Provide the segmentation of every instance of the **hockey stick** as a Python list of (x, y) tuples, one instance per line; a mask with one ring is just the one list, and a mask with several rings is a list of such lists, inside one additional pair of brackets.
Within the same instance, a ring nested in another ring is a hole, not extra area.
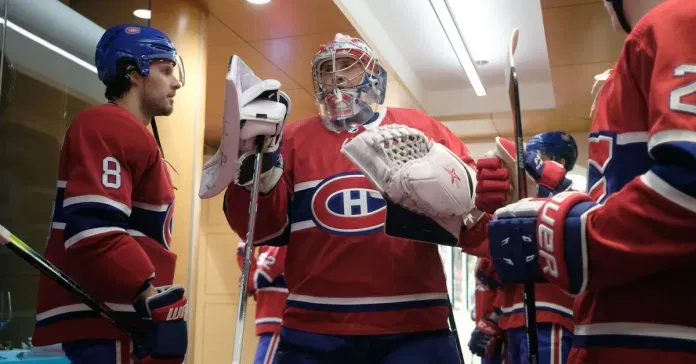
[[(514, 54), (517, 48), (519, 33), (519, 29), (515, 28), (512, 33), (509, 46), (508, 55), (509, 73), (508, 88), (510, 101), (514, 124), (517, 170), (517, 181), (518, 195), (520, 199), (527, 197), (526, 172), (524, 166), (524, 150), (521, 111), (518, 82), (514, 59)], [(525, 320), (527, 340), (528, 364), (538, 364), (538, 339), (536, 315), (536, 310), (534, 286), (534, 282), (525, 282), (524, 287)]]
[(134, 342), (139, 343), (143, 341), (137, 331), (120, 321), (117, 316), (118, 314), (105, 304), (91, 296), (85, 289), (72, 279), (35, 251), (24, 242), (0, 224), (0, 245), (6, 246), (9, 250), (13, 252), (26, 262), (34, 267), (60, 285), (74, 296), (103, 317), (111, 322), (114, 326), (128, 334), (132, 337)]
[(245, 321), (247, 306), (247, 285), (253, 248), (254, 234), (259, 192), (260, 177), (262, 170), (262, 163), (264, 140), (264, 136), (256, 136), (255, 142), (257, 147), (255, 158), (255, 163), (249, 210), (248, 230), (246, 243), (244, 249), (244, 262), (240, 282), (240, 292), (237, 313), (237, 321), (236, 321), (232, 364), (241, 364), (242, 347)]
[(448, 316), (450, 327), (450, 332), (454, 335), (456, 347), (457, 349), (461, 364), (465, 364), (463, 351), (461, 345), (456, 324), (453, 308), (453, 304), (448, 292), (447, 298), (449, 309), (449, 318)]

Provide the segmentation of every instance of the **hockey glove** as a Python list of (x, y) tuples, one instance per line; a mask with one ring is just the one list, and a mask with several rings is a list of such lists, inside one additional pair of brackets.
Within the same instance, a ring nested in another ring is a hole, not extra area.
[[(504, 138), (496, 138), (496, 149), (488, 152), (485, 156), (477, 161), (477, 176), (476, 205), (479, 209), (491, 213), (508, 204), (519, 200), (517, 189), (517, 178), (516, 153), (514, 143)], [(548, 197), (571, 188), (572, 181), (566, 177), (566, 169), (558, 163), (553, 161), (543, 161), (537, 152), (524, 152), (524, 163), (527, 179), (527, 196)]]
[(586, 285), (587, 268), (585, 244), (582, 234), (584, 227), (585, 214), (597, 206), (589, 195), (579, 192), (562, 192), (550, 198), (526, 198), (497, 210), (494, 219), (488, 226), (490, 255), (501, 283), (548, 282), (556, 285), (566, 292), (575, 295), (582, 291)]
[(468, 344), (470, 351), (474, 354), (483, 358), (491, 359), (502, 355), (503, 333), (497, 324), (497, 317), (485, 317), (478, 321), (476, 327), (472, 333), (471, 338)]
[(184, 360), (187, 350), (188, 337), (187, 332), (187, 324), (185, 320), (187, 309), (187, 300), (184, 294), (184, 288), (180, 286), (165, 286), (157, 288), (158, 293), (145, 299), (137, 300), (134, 305), (136, 310), (143, 322), (143, 333), (144, 338), (141, 346), (136, 348), (132, 354), (133, 362), (141, 364), (181, 364)]
[(531, 151), (524, 154), (524, 161), (525, 169), (529, 176), (534, 179), (538, 186), (536, 197), (549, 197), (561, 192), (569, 190), (573, 182), (565, 176), (567, 172), (563, 166), (557, 162), (553, 161), (543, 161), (538, 151)]

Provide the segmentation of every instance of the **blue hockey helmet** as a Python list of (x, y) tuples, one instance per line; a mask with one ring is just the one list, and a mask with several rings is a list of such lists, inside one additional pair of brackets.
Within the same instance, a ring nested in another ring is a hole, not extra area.
[(540, 133), (534, 136), (527, 143), (526, 151), (537, 151), (541, 153), (545, 153), (551, 160), (558, 161), (562, 158), (567, 162), (565, 167), (567, 171), (571, 171), (576, 163), (578, 155), (577, 145), (573, 137), (567, 133), (560, 131), (555, 131), (553, 132)]
[(98, 71), (98, 77), (105, 84), (110, 84), (115, 78), (117, 74), (117, 64), (122, 60), (132, 61), (142, 75), (148, 76), (151, 63), (156, 60), (166, 60), (174, 62), (179, 71), (179, 80), (183, 87), (185, 80), (185, 75), (183, 62), (177, 53), (174, 44), (164, 33), (154, 28), (138, 25), (124, 24), (109, 28), (102, 36), (96, 47), (95, 58), (95, 64)]

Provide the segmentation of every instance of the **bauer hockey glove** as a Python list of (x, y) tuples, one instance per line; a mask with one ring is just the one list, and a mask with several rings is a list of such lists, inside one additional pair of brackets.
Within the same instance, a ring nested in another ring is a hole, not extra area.
[(584, 215), (597, 205), (589, 195), (579, 192), (562, 192), (550, 198), (526, 198), (497, 210), (488, 226), (490, 255), (501, 283), (546, 282), (557, 285), (563, 290), (574, 295), (583, 290), (586, 274), (586, 265), (583, 261), (586, 249), (582, 234), (584, 227)]
[(470, 351), (474, 354), (483, 358), (490, 359), (502, 355), (503, 332), (502, 331), (497, 324), (497, 316), (495, 315), (491, 317), (485, 317), (478, 321), (475, 329), (472, 333), (470, 340), (468, 344)]
[(187, 330), (187, 324), (185, 320), (188, 305), (183, 286), (165, 286), (157, 288), (158, 294), (137, 301), (133, 304), (143, 323), (143, 341), (140, 346), (136, 348), (132, 354), (133, 362), (141, 364), (181, 364), (184, 360), (187, 350), (188, 337)]

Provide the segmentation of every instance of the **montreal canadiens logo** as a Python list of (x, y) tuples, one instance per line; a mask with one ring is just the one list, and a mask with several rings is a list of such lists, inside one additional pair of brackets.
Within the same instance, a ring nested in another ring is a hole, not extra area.
[(172, 240), (172, 236), (173, 226), (174, 203), (172, 202), (167, 208), (165, 218), (163, 222), (162, 229), (162, 242), (164, 243), (165, 247), (169, 248)]
[(125, 28), (125, 32), (128, 34), (136, 34), (140, 33), (141, 28), (139, 27), (132, 26), (130, 27)]
[(381, 230), (385, 222), (386, 204), (380, 192), (376, 191), (370, 182), (362, 173), (348, 173), (330, 177), (324, 180), (317, 186), (311, 202), (312, 218), (318, 227), (331, 233), (347, 235), (365, 235)]

